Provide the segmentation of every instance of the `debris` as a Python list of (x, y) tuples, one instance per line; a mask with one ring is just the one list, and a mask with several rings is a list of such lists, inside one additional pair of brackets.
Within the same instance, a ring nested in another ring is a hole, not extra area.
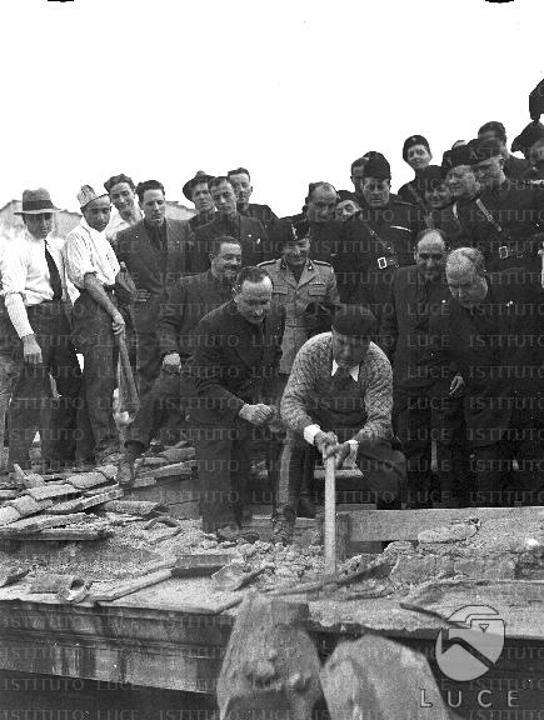
[(21, 518), (21, 514), (13, 507), (6, 506), (0, 507), (0, 526), (4, 526), (16, 521)]
[[(160, 453), (159, 457), (165, 458), (170, 463), (179, 463), (187, 460), (191, 460), (195, 458), (196, 452), (194, 447), (179, 447), (176, 446), (167, 448)], [(147, 458), (146, 463), (147, 465)]]
[(433, 529), (423, 530), (418, 534), (417, 539), (419, 543), (443, 543), (458, 542), (469, 538), (476, 534), (477, 530), (475, 523), (469, 521), (446, 526), (441, 526)]
[(40, 533), (32, 536), (33, 539), (51, 541), (90, 541), (105, 538), (112, 534), (111, 529), (101, 526), (100, 527), (89, 525), (76, 525), (63, 528), (53, 528), (44, 530)]
[(77, 513), (69, 515), (37, 515), (20, 519), (10, 524), (4, 528), (0, 528), (0, 538), (15, 536), (22, 534), (36, 533), (48, 528), (65, 526), (71, 524), (80, 523), (85, 521), (87, 517), (84, 513)]
[(102, 465), (96, 466), (95, 471), (100, 473), (104, 475), (108, 480), (115, 480), (117, 476), (117, 469), (116, 465), (112, 464)]
[(244, 567), (237, 564), (232, 563), (223, 567), (212, 575), (212, 579), (215, 589), (225, 591), (235, 591), (249, 584), (255, 578), (268, 569), (269, 565), (265, 565), (256, 570), (250, 571), (244, 570)]
[(4, 500), (8, 500), (16, 498), (19, 492), (15, 489), (0, 489), (0, 501)]
[(322, 694), (319, 679), (320, 664), (315, 645), (306, 633), (304, 626), (309, 616), (307, 604), (289, 603), (269, 599), (251, 592), (244, 600), (239, 611), (229, 640), (217, 685), (217, 701), (220, 712), (220, 720), (228, 718), (267, 717), (302, 719), (311, 717), (314, 706)]
[(191, 554), (178, 556), (172, 571), (172, 577), (195, 577), (211, 575), (219, 570), (229, 563), (232, 559), (232, 555), (222, 554), (210, 554)]
[(92, 595), (91, 602), (110, 602), (116, 600), (143, 589), (159, 583), (171, 577), (172, 569), (163, 569), (137, 580), (120, 585), (115, 589), (108, 592), (103, 592)]
[(29, 567), (13, 567), (6, 570), (0, 573), (0, 587), (5, 587), (14, 584), (27, 575), (30, 569)]
[(111, 479), (101, 472), (88, 472), (72, 475), (66, 478), (66, 483), (68, 483), (79, 490), (86, 490), (93, 487), (107, 483)]
[[(426, 688), (428, 697), (433, 697), (432, 720), (449, 720), (450, 717), (427, 661), (423, 655), (403, 645), (377, 635), (368, 634), (356, 641), (340, 643), (320, 672), (320, 678), (331, 720), (342, 720), (346, 718), (372, 717), (378, 720), (389, 720), (394, 717), (406, 720), (417, 720), (420, 716), (420, 688)], [(395, 692), (391, 692), (391, 678), (395, 678)]]
[(161, 508), (161, 504), (157, 502), (132, 500), (115, 500), (106, 502), (103, 509), (108, 512), (119, 513), (124, 513), (144, 517)]
[(118, 485), (109, 490), (98, 494), (94, 494), (87, 497), (83, 497), (78, 503), (77, 510), (85, 510), (98, 505), (101, 505), (109, 501), (118, 499), (123, 497), (123, 491)]
[(45, 500), (37, 501), (29, 495), (24, 495), (16, 499), (10, 501), (6, 504), (17, 511), (20, 516), (24, 517), (35, 514), (50, 508), (53, 504), (51, 500)]
[(69, 484), (64, 484), (60, 485), (52, 484), (45, 485), (29, 488), (25, 493), (37, 501), (38, 501), (78, 494), (78, 490)]
[(85, 585), (85, 580), (76, 575), (70, 574), (59, 574), (50, 573), (37, 576), (30, 584), (29, 592), (33, 594), (41, 593), (48, 594), (55, 594), (64, 591), (79, 589)]
[(14, 474), (17, 479), (22, 483), (25, 488), (31, 488), (45, 485), (45, 481), (42, 476), (36, 473), (23, 471), (19, 465), (15, 464), (13, 466), (14, 470)]
[[(187, 477), (192, 475), (192, 466), (187, 462), (180, 462), (178, 463), (166, 465), (162, 467), (150, 469), (149, 474), (152, 474), (153, 478), (157, 479), (161, 478), (176, 477)], [(141, 475), (144, 476), (145, 467), (146, 466), (141, 466)], [(133, 487), (137, 486), (136, 483)], [(145, 475), (148, 475), (147, 471)]]

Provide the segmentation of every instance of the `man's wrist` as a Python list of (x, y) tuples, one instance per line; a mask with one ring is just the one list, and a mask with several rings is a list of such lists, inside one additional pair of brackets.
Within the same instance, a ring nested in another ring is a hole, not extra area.
[(30, 333), (25, 335), (20, 339), (23, 341), (23, 342), (33, 340), (35, 339), (35, 333)]
[(303, 433), (304, 440), (311, 445), (315, 445), (315, 438), (318, 433), (321, 432), (321, 427), (317, 424), (312, 424), (305, 427)]
[(350, 451), (347, 460), (350, 463), (355, 464), (359, 448), (359, 443), (356, 439), (353, 438), (347, 441)]

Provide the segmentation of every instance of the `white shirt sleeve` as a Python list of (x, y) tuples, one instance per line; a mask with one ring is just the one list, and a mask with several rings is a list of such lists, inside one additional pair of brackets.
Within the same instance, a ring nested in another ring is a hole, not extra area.
[(305, 427), (303, 431), (303, 434), (305, 441), (312, 445), (314, 444), (315, 437), (321, 430), (320, 426), (316, 424), (312, 424)]
[(93, 263), (89, 247), (80, 233), (73, 231), (67, 237), (63, 250), (65, 261), (66, 271), (68, 279), (78, 288), (85, 288), (84, 280), (86, 273), (97, 274), (97, 270)]
[(27, 311), (21, 294), (12, 292), (5, 297), (5, 306), (12, 324), (16, 331), (19, 338), (21, 338), (34, 332), (29, 322)]

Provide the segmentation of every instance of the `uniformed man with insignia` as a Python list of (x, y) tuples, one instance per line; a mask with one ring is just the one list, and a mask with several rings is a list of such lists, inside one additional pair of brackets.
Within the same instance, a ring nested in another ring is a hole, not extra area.
[(437, 216), (436, 212), (433, 217), (435, 227), (441, 229), (446, 236), (448, 249), (467, 243), (463, 235), (464, 231), (459, 219), (459, 208), (468, 205), (479, 195), (479, 184), (476, 179), (472, 165), (472, 144), (463, 144), (444, 152), (442, 163), (442, 171), (445, 176), (445, 181), (450, 191), (453, 202), (441, 211)]
[(506, 176), (513, 180), (519, 180), (525, 177), (530, 170), (530, 164), (528, 160), (517, 157), (509, 152), (507, 148), (507, 138), (505, 128), (501, 122), (495, 121), (489, 121), (480, 127), (478, 131), (478, 140), (496, 140), (499, 144), (505, 161), (504, 165), (504, 169)]
[(541, 262), (539, 254), (544, 236), (544, 189), (534, 185), (518, 185), (506, 178), (500, 144), (495, 140), (480, 140), (472, 144), (473, 150), (472, 165), (481, 189), (479, 197), (467, 204), (458, 207), (459, 220), (468, 243), (483, 253), (488, 271), (493, 272), (519, 268), (525, 273), (526, 281), (536, 289), (541, 289)]
[[(261, 263), (259, 267), (267, 271), (273, 283), (273, 302), (285, 308), (285, 326), (282, 344), (282, 354), (280, 362), (281, 396), (291, 370), (294, 359), (298, 351), (311, 335), (329, 331), (334, 308), (339, 305), (340, 301), (333, 267), (328, 262), (310, 259), (311, 245), (308, 222), (299, 222), (295, 227), (285, 221), (280, 221), (277, 229), (282, 231), (281, 247), (281, 258)], [(305, 457), (302, 453), (300, 457), (300, 475), (304, 478), (298, 498), (298, 507), (297, 511), (300, 516), (315, 516), (315, 509), (312, 498), (313, 463), (310, 472), (305, 472)]]
[(361, 212), (349, 219), (342, 227), (343, 233), (339, 252), (332, 262), (336, 273), (341, 298), (344, 303), (367, 305), (380, 318), (383, 306), (389, 294), (389, 287), (397, 267), (412, 264), (415, 237), (419, 228), (416, 209), (411, 205), (391, 196), (390, 191), (391, 173), (389, 164), (383, 155), (377, 153), (365, 164), (363, 174), (360, 180), (361, 202)]

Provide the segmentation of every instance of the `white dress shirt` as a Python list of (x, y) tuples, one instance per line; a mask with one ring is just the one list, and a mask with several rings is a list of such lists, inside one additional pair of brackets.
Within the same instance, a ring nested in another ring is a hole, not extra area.
[(33, 333), (25, 308), (53, 299), (53, 289), (51, 285), (49, 269), (45, 255), (45, 245), (59, 270), (63, 291), (63, 299), (66, 299), (66, 282), (62, 252), (57, 242), (49, 235), (45, 240), (36, 238), (25, 229), (24, 235), (13, 239), (6, 243), (1, 263), (2, 291), (9, 317), (20, 338)]
[(114, 251), (104, 232), (99, 232), (91, 228), (83, 217), (79, 224), (67, 235), (64, 247), (64, 254), (68, 278), (80, 289), (84, 289), (84, 278), (86, 274), (94, 274), (99, 282), (105, 286), (113, 286), (120, 269), (120, 266)]

